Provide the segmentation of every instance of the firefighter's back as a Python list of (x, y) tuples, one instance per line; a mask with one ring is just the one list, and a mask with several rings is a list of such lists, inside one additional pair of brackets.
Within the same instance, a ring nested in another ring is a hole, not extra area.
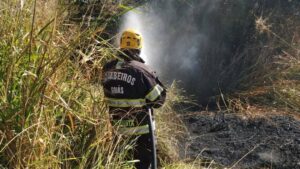
[(122, 108), (127, 109), (138, 108), (142, 108), (146, 106), (146, 100), (145, 96), (149, 90), (149, 85), (145, 79), (145, 78), (155, 80), (155, 76), (151, 69), (150, 69), (142, 63), (135, 61), (131, 61), (127, 62), (119, 60), (114, 60), (104, 65), (104, 77), (103, 81), (104, 93), (105, 94), (107, 103), (110, 108)]

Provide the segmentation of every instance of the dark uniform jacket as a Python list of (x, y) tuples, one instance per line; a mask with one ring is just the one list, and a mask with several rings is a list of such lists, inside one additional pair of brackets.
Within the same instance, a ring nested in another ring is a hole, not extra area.
[(102, 82), (107, 103), (109, 107), (110, 119), (114, 128), (116, 133), (121, 135), (137, 137), (134, 153), (134, 159), (138, 159), (140, 162), (135, 164), (136, 168), (142, 169), (143, 168), (149, 168), (151, 162), (153, 162), (153, 153), (156, 152), (154, 144), (155, 144), (154, 129), (155, 131), (155, 123), (152, 116), (149, 115), (153, 112), (148, 109), (160, 107), (164, 103), (166, 95), (166, 90), (156, 76), (154, 71), (141, 62), (133, 60), (121, 61), (123, 60), (114, 60), (104, 65), (103, 77)]
[(164, 103), (166, 95), (166, 91), (164, 87), (156, 75), (154, 71), (144, 64), (140, 62), (134, 60), (130, 61), (125, 61), (116, 59), (106, 64), (103, 69), (104, 70), (103, 75), (102, 83), (104, 88), (104, 92), (106, 100), (111, 112), (114, 110), (124, 110), (124, 112), (128, 111), (137, 110), (141, 111), (147, 108), (158, 108)]

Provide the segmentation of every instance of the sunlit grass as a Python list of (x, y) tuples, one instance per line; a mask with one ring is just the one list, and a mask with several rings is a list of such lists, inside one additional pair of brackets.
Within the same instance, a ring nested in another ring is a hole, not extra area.
[[(109, 44), (109, 40), (104, 38), (107, 22), (117, 12), (105, 11), (112, 8), (117, 9), (112, 3), (103, 4), (103, 10), (97, 18), (102, 18), (102, 23), (95, 25), (85, 20), (79, 23), (70, 21), (73, 14), (67, 10), (73, 10), (73, 6), (60, 2), (59, 4), (55, 1), (16, 1), (1, 1), (0, 20), (3, 24), (0, 29), (0, 86), (0, 166), (11, 168), (95, 168), (116, 169), (133, 168), (133, 163), (126, 162), (129, 156), (130, 148), (126, 139), (114, 135), (109, 122), (107, 107), (103, 101), (102, 87), (99, 82), (101, 78), (101, 68), (105, 61), (114, 57), (118, 49)], [(168, 100), (166, 105), (156, 114), (158, 125), (159, 144), (163, 146), (161, 160), (167, 156), (173, 159), (178, 158), (177, 153), (178, 144), (176, 138), (182, 134), (184, 126), (172, 108), (173, 104), (182, 101), (180, 97), (175, 94), (175, 85), (170, 88), (170, 94), (174, 94)], [(173, 121), (169, 122), (164, 119), (172, 117)], [(91, 8), (81, 9), (89, 12)], [(172, 129), (177, 131), (171, 135)], [(169, 127), (174, 124), (174, 129)]]
[[(46, 1), (42, 3), (38, 1), (25, 1), (19, 6), (20, 1), (1, 1), (0, 18), (3, 24), (0, 29), (1, 38), (0, 43), (0, 80), (0, 112), (0, 133), (0, 162), (3, 167), (14, 168), (72, 168), (76, 167), (83, 168), (132, 168), (132, 164), (124, 163), (125, 154), (129, 150), (119, 148), (126, 145), (126, 140), (114, 138), (109, 125), (107, 109), (103, 101), (103, 93), (100, 86), (92, 83), (90, 73), (97, 66), (90, 66), (84, 62), (71, 61), (70, 56), (80, 57), (77, 53), (91, 56), (96, 54), (103, 58), (113, 58), (113, 52), (106, 52), (117, 49), (101, 48), (107, 42), (94, 40), (91, 35), (101, 34), (102, 29), (93, 27), (81, 29), (76, 23), (66, 23), (68, 15), (65, 14), (67, 6), (57, 6), (56, 1)], [(83, 46), (86, 42), (90, 43), (89, 51), (84, 50)]]
[[(57, 1), (11, 0), (0, 1), (0, 74), (0, 167), (15, 168), (97, 168), (114, 169), (133, 168), (133, 163), (125, 162), (129, 151), (128, 140), (114, 136), (109, 122), (107, 108), (103, 100), (102, 88), (99, 83), (102, 64), (109, 59), (114, 58), (118, 49), (111, 44), (106, 31), (109, 21), (114, 21), (119, 14), (124, 12), (111, 2), (105, 4), (97, 17), (97, 25), (85, 19), (77, 23), (72, 21), (70, 9), (77, 8)], [(289, 47), (273, 62), (279, 69), (266, 65), (265, 67), (269, 73), (255, 72), (242, 79), (241, 83), (252, 87), (248, 90), (239, 92), (227, 101), (226, 98), (220, 100), (226, 103), (228, 112), (246, 112), (248, 104), (253, 103), (287, 109), (299, 112), (300, 106), (300, 64), (299, 39), (295, 36), (294, 41), (288, 43), (272, 31), (267, 19), (258, 18), (256, 25), (259, 32), (276, 36), (275, 40)], [(180, 141), (189, 136), (188, 132), (178, 113), (178, 109), (173, 108), (179, 103), (188, 102), (189, 98), (183, 97), (183, 91), (174, 83), (169, 89), (167, 101), (163, 107), (155, 112), (157, 127), (159, 158), (162, 165), (167, 169), (186, 169), (199, 168), (201, 162), (184, 162), (180, 159), (179, 152), (182, 146)], [(266, 55), (262, 53), (255, 66), (259, 65)], [(257, 81), (248, 83), (249, 77), (258, 79)], [(91, 12), (93, 8), (83, 9), (83, 11)], [(270, 64), (270, 62), (264, 62), (263, 64)]]
[[(299, 29), (295, 29), (300, 26), (300, 22), (287, 23), (291, 26), (286, 29), (275, 29), (280, 32), (274, 32), (272, 24), (268, 22), (269, 18), (258, 17), (256, 20), (256, 29), (261, 34), (257, 36), (267, 35), (268, 40), (266, 43), (266, 49), (259, 53), (255, 64), (251, 67), (252, 71), (241, 78), (240, 83), (245, 89), (240, 91), (235, 91), (229, 95), (229, 99), (221, 100), (221, 102), (227, 102), (226, 106), (229, 112), (246, 112), (247, 107), (251, 105), (255, 105), (267, 107), (271, 107), (293, 113), (295, 112), (299, 112), (300, 106), (300, 78), (299, 74), (300, 66), (300, 56)], [(275, 55), (268, 52), (273, 50), (273, 46), (276, 46), (281, 49), (279, 54)], [(294, 19), (287, 19), (292, 22)], [(290, 37), (289, 41), (287, 37)], [(281, 35), (286, 35), (286, 37)]]

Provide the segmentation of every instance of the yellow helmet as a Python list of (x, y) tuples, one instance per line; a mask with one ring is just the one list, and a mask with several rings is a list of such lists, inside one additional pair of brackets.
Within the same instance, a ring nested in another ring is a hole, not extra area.
[(139, 34), (135, 31), (131, 29), (127, 29), (129, 30), (125, 30), (122, 34), (120, 41), (120, 48), (123, 49), (141, 49), (142, 47), (142, 38), (140, 34)]

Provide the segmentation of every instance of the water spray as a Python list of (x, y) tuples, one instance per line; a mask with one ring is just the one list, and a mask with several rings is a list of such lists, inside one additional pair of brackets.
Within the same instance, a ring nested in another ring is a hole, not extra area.
[(143, 39), (143, 47), (141, 51), (141, 56), (145, 61), (145, 62), (149, 64), (150, 62), (150, 58), (147, 57), (147, 49), (149, 49), (149, 40), (145, 37), (147, 37), (147, 33), (143, 24), (142, 21), (143, 14), (141, 10), (137, 9), (133, 11), (131, 11), (125, 14), (122, 27), (121, 28), (120, 32), (122, 32), (127, 29), (133, 29), (137, 32), (142, 35)]
[[(141, 55), (148, 65), (154, 69), (165, 83), (171, 84), (174, 80), (180, 81), (180, 87), (184, 88), (189, 95), (194, 95), (199, 102), (205, 103), (210, 96), (219, 95), (219, 87), (224, 91), (235, 79), (236, 74), (226, 75), (222, 74), (233, 58), (235, 53), (242, 48), (241, 44), (245, 44), (248, 40), (244, 33), (251, 31), (250, 25), (251, 20), (245, 20), (248, 15), (244, 0), (239, 0), (229, 3), (223, 3), (223, 1), (213, 0), (192, 0), (187, 3), (186, 1), (165, 1), (153, 0), (142, 7), (131, 11), (126, 14), (123, 19), (123, 24), (120, 31), (130, 28), (137, 30), (142, 35), (144, 40)], [(238, 70), (240, 65), (233, 68)], [(228, 12), (223, 10), (228, 8)]]

